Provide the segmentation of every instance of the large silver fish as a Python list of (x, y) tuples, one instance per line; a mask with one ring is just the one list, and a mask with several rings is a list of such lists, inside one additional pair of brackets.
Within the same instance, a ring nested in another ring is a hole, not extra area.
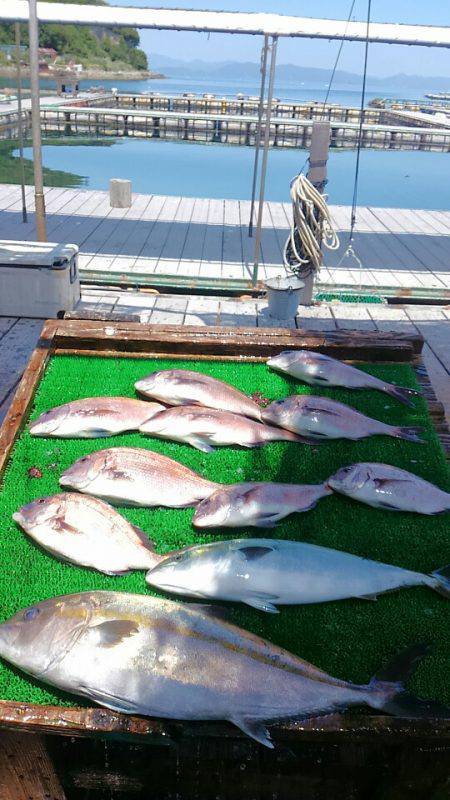
[(147, 420), (165, 408), (163, 405), (125, 397), (96, 397), (75, 400), (42, 413), (30, 426), (30, 432), (32, 436), (70, 438), (88, 438), (103, 437), (137, 429)]
[(23, 529), (29, 535), (45, 549), (57, 557), (70, 562), (95, 569), (110, 575), (122, 574), (131, 570), (149, 570), (161, 559), (155, 554), (153, 544), (144, 533), (133, 526), (108, 504), (97, 498), (70, 493), (62, 493), (56, 495), (40, 498), (24, 506), (13, 514), (13, 518)]
[(139, 448), (123, 447), (116, 447), (98, 451), (79, 459), (63, 473), (59, 481), (61, 486), (97, 496), (118, 505), (143, 506), (163, 506), (180, 508), (191, 506), (213, 493), (220, 485), (206, 480), (179, 462), (155, 452)]
[(136, 390), (146, 396), (153, 398), (169, 405), (196, 405), (223, 410), (261, 420), (261, 411), (257, 403), (240, 391), (228, 384), (203, 373), (189, 370), (177, 369), (172, 369), (152, 373), (135, 383)]
[(445, 492), (429, 482), (405, 470), (384, 463), (358, 463), (340, 469), (328, 479), (327, 483), (333, 490), (377, 508), (398, 511), (407, 511), (430, 515), (435, 515), (450, 510), (450, 493)]
[(114, 592), (93, 591), (47, 599), (19, 612), (0, 626), (0, 656), (40, 680), (119, 712), (185, 720), (227, 720), (264, 745), (273, 747), (265, 724), (288, 718), (300, 718), (362, 705), (401, 716), (426, 718), (449, 716), (450, 710), (436, 702), (419, 700), (406, 693), (402, 681), (427, 649), (418, 645), (395, 660), (395, 666), (385, 668), (367, 684), (359, 685), (335, 678), (285, 650), (191, 606), (157, 598)]
[(238, 445), (249, 448), (260, 446), (269, 442), (278, 441), (286, 441), (303, 442), (302, 438), (294, 433), (257, 422), (246, 417), (230, 412), (191, 406), (184, 406), (167, 409), (148, 420), (139, 428), (140, 432), (157, 437), (186, 443), (204, 452), (212, 452), (215, 446)]
[[(343, 438), (356, 440), (375, 435), (387, 435), (393, 437), (415, 442), (422, 442), (418, 434), (421, 428), (413, 427), (393, 426), (366, 416), (349, 406), (326, 397), (319, 397), (307, 395), (294, 395), (273, 402), (263, 410), (262, 415), (265, 422), (274, 424), (307, 438), (321, 440)], [(154, 420), (150, 420), (147, 424), (151, 426)]]
[(386, 393), (411, 407), (412, 403), (411, 398), (421, 393), (409, 388), (399, 387), (368, 374), (350, 365), (320, 353), (304, 350), (284, 351), (276, 356), (268, 359), (267, 364), (275, 370), (286, 373), (311, 385), (342, 387), (359, 389), (361, 388), (378, 390)]
[(348, 553), (301, 542), (265, 539), (237, 539), (204, 545), (187, 547), (170, 554), (147, 573), (146, 580), (149, 584), (165, 591), (192, 597), (241, 602), (263, 611), (277, 613), (277, 605), (308, 604), (352, 598), (373, 599), (379, 594), (404, 587), (428, 586), (450, 599), (450, 568), (427, 575), (359, 557)]
[(277, 522), (292, 513), (308, 511), (313, 508), (322, 497), (332, 494), (332, 490), (324, 484), (313, 485), (290, 484), (263, 482), (245, 482), (221, 487), (197, 505), (192, 523), (197, 527), (231, 527), (250, 526), (270, 528), (275, 527)]

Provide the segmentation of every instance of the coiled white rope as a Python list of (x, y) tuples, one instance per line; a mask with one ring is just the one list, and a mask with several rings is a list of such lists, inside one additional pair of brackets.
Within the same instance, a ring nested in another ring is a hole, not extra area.
[(290, 191), (293, 209), (293, 219), (290, 232), (285, 244), (283, 255), (284, 265), (290, 271), (302, 275), (306, 275), (319, 269), (323, 261), (322, 246), (329, 250), (337, 250), (340, 245), (339, 239), (333, 224), (325, 198), (303, 174), (299, 174), (292, 182)]

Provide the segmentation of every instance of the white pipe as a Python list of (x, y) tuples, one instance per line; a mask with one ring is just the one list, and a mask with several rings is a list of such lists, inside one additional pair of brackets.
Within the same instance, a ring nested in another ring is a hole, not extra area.
[(27, 214), (25, 190), (24, 152), (23, 154), (24, 145), (23, 136), (22, 103), (21, 59), (20, 40), (20, 23), (15, 23), (16, 66), (17, 93), (18, 105), (18, 129), (19, 151), (20, 165), (21, 187), (22, 209), (22, 219), (23, 223), (28, 223)]
[(264, 40), (261, 62), (261, 76), (260, 97), (258, 109), (258, 116), (257, 131), (255, 145), (254, 163), (252, 187), (250, 215), (248, 234), (252, 238), (253, 230), (253, 221), (256, 191), (257, 178), (262, 130), (262, 121), (264, 109), (265, 84), (266, 80), (267, 64), (267, 59), (269, 43), (269, 37), (265, 35)]
[(29, 50), (30, 72), (31, 104), (33, 150), (34, 181), (35, 187), (35, 206), (37, 241), (47, 241), (45, 214), (45, 204), (43, 184), (42, 155), (41, 141), (40, 114), (39, 71), (38, 48), (38, 22), (36, 12), (36, 0), (29, 0)]
[(277, 44), (277, 38), (275, 35), (272, 40), (269, 82), (266, 114), (265, 119), (264, 144), (260, 183), (260, 188), (256, 234), (255, 240), (254, 259), (252, 279), (253, 286), (257, 284), (259, 262), (261, 246), (262, 222), (265, 194), (265, 186), (270, 138), (270, 128), (274, 86), (276, 64)]
[[(38, 17), (41, 22), (64, 23), (87, 25), (122, 26), (155, 29), (234, 33), (261, 35), (362, 41), (366, 40), (366, 22), (319, 19), (276, 14), (202, 11), (173, 9), (147, 8), (38, 2)], [(450, 28), (443, 26), (431, 26), (378, 23), (371, 23), (369, 41), (382, 43), (425, 46), (450, 47)], [(28, 0), (0, 0), (0, 19), (6, 21), (28, 21)]]

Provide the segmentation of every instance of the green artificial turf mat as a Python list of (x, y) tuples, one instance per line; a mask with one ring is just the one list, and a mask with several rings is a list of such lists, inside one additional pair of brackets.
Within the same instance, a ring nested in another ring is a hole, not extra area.
[[(58, 492), (58, 477), (74, 460), (94, 450), (117, 445), (141, 446), (171, 456), (212, 480), (227, 482), (263, 480), (309, 483), (321, 482), (343, 465), (359, 461), (384, 461), (410, 470), (450, 491), (449, 470), (423, 400), (417, 399), (412, 410), (380, 392), (310, 388), (289, 377), (272, 372), (262, 363), (221, 362), (63, 356), (51, 358), (36, 395), (32, 419), (51, 407), (81, 397), (109, 394), (135, 396), (134, 382), (154, 370), (174, 367), (196, 369), (231, 383), (249, 394), (256, 390), (271, 400), (298, 392), (322, 394), (347, 403), (371, 416), (398, 425), (424, 425), (426, 446), (384, 437), (373, 437), (357, 443), (341, 440), (311, 447), (292, 443), (273, 443), (258, 449), (220, 448), (208, 455), (188, 446), (145, 437), (135, 432), (108, 439), (77, 440), (32, 438), (25, 427), (13, 450), (0, 496), (2, 548), (0, 578), (0, 619), (41, 599), (60, 594), (97, 589), (149, 592), (142, 572), (115, 578), (59, 562), (36, 546), (13, 522), (10, 515), (21, 505), (37, 497)], [(337, 677), (363, 683), (384, 663), (409, 644), (424, 641), (434, 644), (433, 654), (422, 662), (409, 685), (418, 695), (450, 702), (449, 602), (428, 588), (415, 588), (384, 595), (375, 602), (349, 600), (312, 606), (282, 607), (279, 616), (266, 614), (241, 605), (230, 605), (230, 620), (300, 655)], [(335, 494), (320, 501), (313, 511), (288, 517), (273, 532), (255, 529), (222, 529), (220, 538), (245, 536), (299, 539), (428, 573), (450, 561), (449, 514), (431, 517), (377, 510)], [(193, 510), (145, 509), (121, 509), (124, 515), (154, 538), (160, 553), (188, 544), (210, 541), (218, 538), (191, 527)], [(9, 700), (80, 705), (80, 700), (34, 681), (1, 661), (0, 666), (0, 697)], [(415, 374), (409, 365), (366, 365), (368, 373), (417, 389)], [(27, 471), (34, 465), (42, 471), (42, 478), (31, 478)]]
[(380, 304), (384, 304), (384, 301), (382, 297), (376, 295), (354, 294), (324, 292), (320, 292), (315, 295), (314, 299), (317, 301), (324, 301), (328, 302), (337, 301), (345, 303), (361, 303)]

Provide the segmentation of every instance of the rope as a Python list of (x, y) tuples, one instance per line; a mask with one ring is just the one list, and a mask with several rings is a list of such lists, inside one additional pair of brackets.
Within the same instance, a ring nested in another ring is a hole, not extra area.
[(300, 174), (292, 181), (290, 191), (293, 209), (293, 220), (289, 235), (286, 241), (283, 254), (284, 266), (290, 271), (306, 277), (320, 268), (323, 259), (322, 246), (329, 250), (335, 250), (339, 248), (339, 240), (333, 225), (325, 198), (304, 175)]

